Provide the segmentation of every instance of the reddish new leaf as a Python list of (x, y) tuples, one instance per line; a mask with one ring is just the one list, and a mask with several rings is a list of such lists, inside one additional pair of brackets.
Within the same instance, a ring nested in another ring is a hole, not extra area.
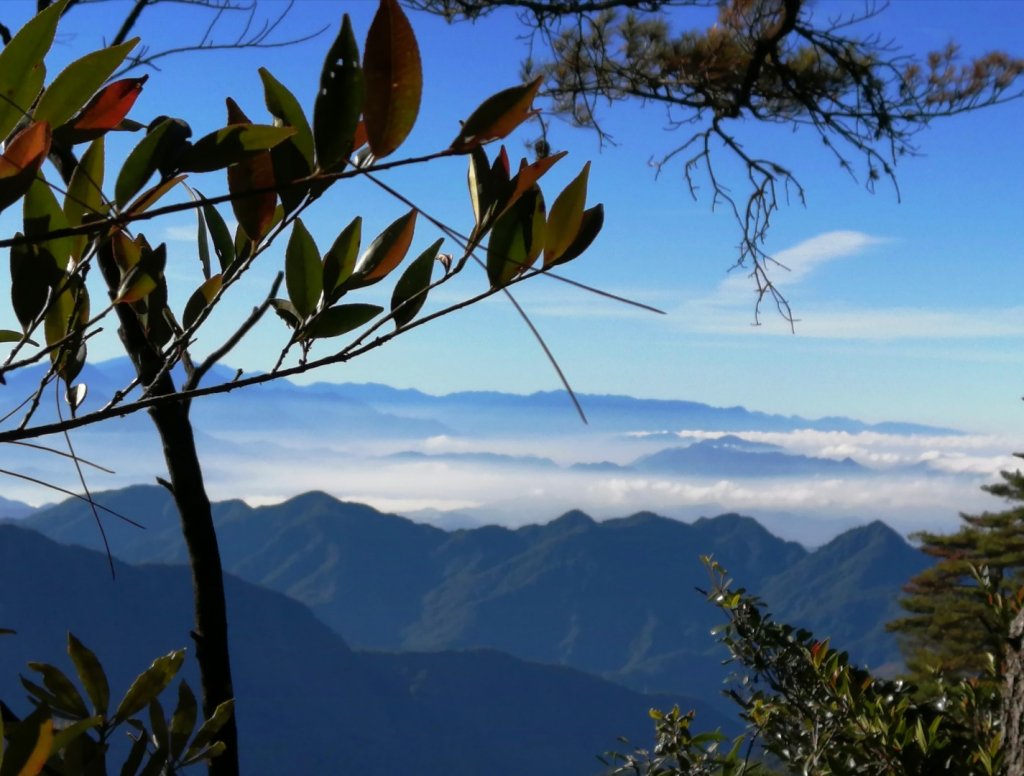
[(411, 25), (396, 0), (382, 0), (369, 30), (364, 51), (363, 69), (366, 86), (364, 113), (365, 128), (370, 149), (376, 158), (383, 158), (398, 148), (410, 132), (418, 114), (422, 90), (422, 74), (419, 50)]

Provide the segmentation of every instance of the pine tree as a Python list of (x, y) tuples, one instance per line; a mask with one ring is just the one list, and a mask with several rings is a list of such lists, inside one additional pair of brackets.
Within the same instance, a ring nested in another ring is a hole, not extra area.
[[(911, 679), (926, 692), (936, 689), (937, 676), (976, 678), (983, 682), (1002, 681), (1001, 663), (1010, 622), (1018, 610), (1024, 587), (1024, 474), (1018, 471), (1001, 473), (1002, 482), (986, 486), (984, 490), (1014, 505), (1005, 511), (975, 515), (960, 514), (964, 525), (954, 534), (919, 532), (911, 537), (921, 542), (921, 550), (936, 559), (935, 565), (914, 577), (905, 588), (905, 595), (900, 602), (908, 615), (889, 624), (889, 629), (900, 634), (903, 651)], [(980, 576), (986, 577), (992, 593), (985, 593), (979, 583)]]

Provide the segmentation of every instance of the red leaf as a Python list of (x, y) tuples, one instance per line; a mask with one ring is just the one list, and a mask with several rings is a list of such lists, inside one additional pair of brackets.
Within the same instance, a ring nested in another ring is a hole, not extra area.
[(140, 93), (148, 75), (137, 78), (125, 79), (110, 84), (95, 95), (72, 122), (71, 126), (74, 131), (92, 131), (103, 132), (115, 129), (126, 116), (133, 106)]

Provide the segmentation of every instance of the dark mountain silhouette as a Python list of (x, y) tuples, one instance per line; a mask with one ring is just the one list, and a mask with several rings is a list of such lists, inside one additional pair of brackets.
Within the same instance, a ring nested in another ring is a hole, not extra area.
[[(648, 741), (651, 731), (646, 712), (650, 706), (695, 705), (707, 725), (729, 724), (705, 704), (681, 698), (645, 696), (568, 668), (536, 665), (490, 651), (390, 654), (353, 651), (297, 601), (230, 576), (227, 581), (243, 772), (251, 776), (340, 773), (380, 773), (397, 761), (414, 764), (417, 775), (438, 776), (594, 774), (600, 770), (593, 756), (615, 746), (618, 734)], [(117, 580), (111, 580), (106, 559), (97, 552), (58, 544), (34, 532), (6, 524), (0, 530), (0, 623), (18, 633), (0, 640), (0, 696), (18, 711), (25, 711), (17, 676), (29, 659), (51, 662), (74, 674), (62, 649), (69, 629), (97, 652), (107, 669), (114, 692), (121, 692), (154, 657), (188, 644), (191, 615), (190, 578), (183, 566), (117, 564)], [(191, 658), (183, 674), (194, 688), (198, 687)]]
[[(571, 666), (611, 678), (647, 692), (668, 690), (715, 699), (726, 671), (720, 665), (722, 654), (707, 633), (721, 618), (695, 589), (708, 583), (698, 556), (712, 553), (742, 586), (762, 594), (780, 618), (836, 638), (855, 660), (876, 665), (899, 660), (895, 642), (880, 626), (891, 617), (900, 586), (922, 566), (921, 555), (891, 530), (875, 524), (850, 531), (812, 554), (795, 543), (778, 539), (749, 517), (728, 514), (687, 524), (646, 513), (599, 523), (577, 511), (546, 524), (512, 529), (490, 526), (449, 532), (311, 492), (274, 506), (252, 508), (237, 500), (215, 505), (224, 561), (230, 572), (303, 601), (325, 623), (358, 647), (395, 650), (428, 650), (487, 647), (535, 661)], [(99, 501), (148, 525), (145, 532), (105, 518), (113, 553), (132, 562), (185, 560), (175, 515), (166, 494), (157, 487), (139, 487), (99, 495)], [(56, 539), (98, 548), (100, 540), (91, 515), (80, 503), (67, 502), (22, 521)]]

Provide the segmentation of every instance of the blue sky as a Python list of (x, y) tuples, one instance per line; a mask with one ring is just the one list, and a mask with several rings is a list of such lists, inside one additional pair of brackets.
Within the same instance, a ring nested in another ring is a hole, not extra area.
[[(918, 137), (922, 153), (898, 168), (902, 203), (885, 184), (872, 196), (842, 172), (809, 133), (741, 128), (748, 145), (792, 165), (807, 189), (808, 205), (790, 207), (777, 216), (768, 247), (793, 269), (776, 277), (799, 319), (795, 334), (769, 314), (754, 328), (752, 287), (740, 271), (729, 272), (739, 234), (729, 216), (691, 199), (676, 165), (656, 179), (647, 161), (670, 150), (682, 136), (664, 131), (662, 112), (620, 105), (604, 115), (618, 146), (600, 148), (593, 134), (555, 122), (552, 143), (571, 152), (545, 180), (549, 199), (592, 159), (590, 201), (606, 204), (606, 229), (590, 252), (566, 268), (574, 279), (662, 307), (668, 316), (652, 316), (540, 279), (517, 292), (578, 391), (687, 399), (804, 415), (844, 414), (869, 420), (900, 419), (1017, 435), (1024, 429), (1023, 308), (1017, 278), (1024, 252), (1018, 235), (1024, 162), (1019, 141), (1024, 102), (935, 123)], [(437, 392), (482, 388), (523, 392), (558, 387), (558, 380), (510, 307), (499, 298), (415, 332), (352, 364), (317, 373), (316, 379), (384, 382)], [(332, 30), (314, 41), (286, 49), (169, 58), (152, 76), (132, 115), (144, 121), (162, 112), (186, 117), (199, 135), (223, 123), (223, 97), (233, 96), (256, 121), (265, 116), (256, 68), (263, 64), (310, 106), (322, 58), (344, 10), (353, 14), (358, 39), (365, 34), (375, 3), (301, 0), (280, 31), (283, 37), (329, 25)], [(423, 53), (426, 88), (418, 125), (400, 153), (412, 155), (447, 146), (462, 119), (486, 96), (518, 81), (518, 66), (525, 49), (513, 16), (497, 16), (477, 25), (447, 26), (435, 18), (412, 15)], [(1016, 2), (898, 2), (868, 27), (915, 54), (957, 39), (968, 53), (1019, 46), (1024, 6)], [(466, 231), (470, 220), (463, 159), (394, 174), (388, 180), (433, 214)], [(404, 208), (365, 186), (339, 189), (306, 220), (323, 250), (354, 215), (363, 214), (367, 239), (401, 213)], [(49, 65), (51, 73), (105, 35), (118, 3), (83, 5), (68, 16)], [(179, 285), (179, 306), (199, 281), (188, 217), (146, 228), (151, 241), (167, 240), (172, 253), (168, 277)], [(155, 49), (199, 31), (201, 22), (173, 2), (148, 10), (137, 32)], [(267, 368), (266, 352), (284, 339), (277, 320), (270, 320), (228, 360), (249, 369)], [(221, 320), (248, 309), (266, 292), (279, 252), (251, 274), (249, 292), (232, 301)], [(473, 272), (433, 303), (481, 290), (487, 281)], [(0, 21), (16, 28), (34, 3), (8, 2)], [(861, 3), (820, 2), (818, 13), (854, 12)], [(506, 141), (513, 157), (523, 154), (529, 128)], [(435, 234), (421, 226), (413, 247), (429, 245)], [(697, 13), (679, 18), (680, 25), (701, 24), (708, 16)], [(208, 194), (224, 185), (220, 178), (197, 182)], [(115, 355), (111, 345), (96, 347), (95, 356)], [(277, 1), (262, 3), (268, 13), (282, 7)], [(199, 349), (220, 344), (213, 335)], [(14, 229), (10, 213), (0, 223)]]

